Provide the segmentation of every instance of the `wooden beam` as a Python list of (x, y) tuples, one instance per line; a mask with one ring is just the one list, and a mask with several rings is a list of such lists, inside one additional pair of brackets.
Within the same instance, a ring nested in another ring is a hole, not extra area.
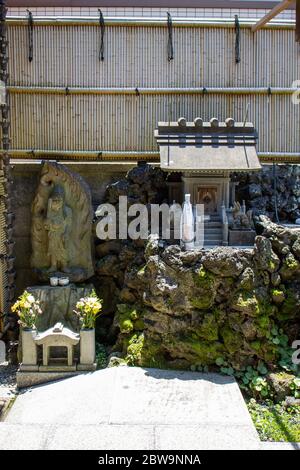
[[(255, 32), (259, 30), (260, 29), (271, 20), (280, 13), (291, 6), (294, 2), (294, 0), (284, 0), (273, 8), (272, 10), (259, 20), (256, 24), (251, 27), (252, 31)], [(299, 2), (299, 0), (297, 0), (297, 5)]]

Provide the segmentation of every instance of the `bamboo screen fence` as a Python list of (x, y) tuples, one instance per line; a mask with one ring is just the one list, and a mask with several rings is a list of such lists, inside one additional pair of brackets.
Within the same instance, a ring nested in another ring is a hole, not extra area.
[(236, 33), (233, 21), (221, 21), (216, 25), (205, 23), (174, 25), (172, 33), (173, 39), (174, 59), (169, 61), (167, 54), (168, 30), (165, 23), (127, 23), (106, 21), (104, 38), (104, 61), (99, 60), (100, 30), (97, 20), (54, 21), (48, 18), (46, 22), (34, 20), (32, 32), (32, 45), (33, 59), (29, 62), (29, 29), (26, 20), (8, 20), (9, 58), (9, 88), (11, 111), (11, 157), (16, 158), (50, 158), (111, 159), (158, 159), (158, 153), (153, 133), (158, 121), (176, 120), (182, 115), (191, 121), (198, 115), (208, 121), (213, 115), (222, 120), (229, 116), (243, 121), (247, 104), (250, 103), (248, 119), (254, 122), (259, 132), (258, 150), (263, 158), (300, 160), (300, 107), (292, 103), (293, 82), (300, 79), (300, 51), (295, 39), (294, 23), (288, 21), (265, 28), (254, 34), (249, 27), (240, 26), (240, 62), (236, 64)]

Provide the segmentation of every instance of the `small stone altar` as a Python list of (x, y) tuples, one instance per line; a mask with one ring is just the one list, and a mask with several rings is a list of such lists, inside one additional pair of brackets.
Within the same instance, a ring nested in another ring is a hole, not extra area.
[(34, 339), (35, 345), (41, 345), (43, 349), (43, 364), (39, 369), (48, 371), (52, 367), (50, 366), (51, 360), (51, 349), (58, 347), (62, 347), (67, 349), (67, 363), (62, 366), (65, 369), (69, 369), (76, 370), (76, 366), (74, 363), (74, 352), (73, 347), (79, 343), (80, 339), (79, 334), (75, 333), (68, 328), (64, 327), (62, 323), (58, 323), (52, 328), (50, 328), (44, 332), (38, 334)]
[[(58, 378), (55, 374), (59, 373), (66, 374), (73, 373), (79, 371), (92, 371), (96, 369), (94, 345), (89, 344), (94, 333), (90, 331), (84, 332), (89, 334), (79, 334), (72, 331), (61, 323), (56, 323), (54, 326), (39, 334), (34, 330), (22, 330), (23, 358), (17, 376), (17, 382), (19, 387), (27, 380), (29, 384), (33, 384), (40, 383)], [(80, 345), (80, 362), (74, 356), (74, 349), (76, 345)], [(67, 356), (61, 356), (53, 355), (53, 351), (67, 349)], [(42, 347), (42, 364), (38, 357), (38, 346)]]

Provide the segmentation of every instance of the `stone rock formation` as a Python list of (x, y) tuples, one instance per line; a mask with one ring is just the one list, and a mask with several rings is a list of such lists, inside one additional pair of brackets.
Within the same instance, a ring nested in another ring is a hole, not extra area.
[[(146, 366), (176, 368), (187, 368), (207, 365), (213, 366), (217, 358), (221, 357), (237, 369), (263, 361), (272, 367), (278, 360), (279, 355), (273, 331), (282, 330), (290, 342), (299, 337), (300, 331), (299, 311), (300, 305), (300, 232), (272, 223), (269, 218), (260, 215), (257, 225), (259, 234), (252, 249), (236, 249), (228, 247), (220, 247), (210, 250), (193, 250), (185, 253), (178, 245), (161, 245), (156, 235), (151, 237), (145, 242), (141, 240), (117, 240), (97, 241), (95, 285), (100, 296), (104, 298), (104, 314), (99, 318), (98, 333), (112, 345), (113, 356), (118, 356), (119, 362)], [(164, 174), (158, 169), (143, 165), (130, 171), (125, 179), (108, 187), (106, 201), (115, 205), (118, 211), (118, 195), (128, 195), (130, 204), (136, 202), (165, 202), (167, 187)]]
[(260, 172), (249, 174), (236, 174), (232, 176), (232, 180), (237, 182), (236, 191), (237, 200), (247, 200), (247, 207), (253, 211), (253, 215), (266, 215), (276, 221), (276, 206), (277, 204), (278, 217), (281, 222), (293, 222), (300, 217), (300, 165), (287, 165), (276, 165), (276, 182), (274, 178), (273, 166), (264, 164)]
[[(101, 241), (96, 238), (96, 263), (95, 267), (96, 275), (94, 282), (96, 288), (99, 296), (103, 299), (103, 315), (99, 318), (98, 325), (98, 332), (103, 341), (114, 341), (117, 333), (117, 329), (113, 323), (113, 319), (117, 308), (117, 304), (121, 302), (136, 301), (136, 296), (124, 285), (125, 279), (128, 286), (135, 279), (130, 280), (130, 276), (134, 277), (134, 270), (145, 264), (144, 252), (145, 248), (145, 240), (113, 240)], [(118, 206), (119, 196), (127, 196), (128, 200), (128, 206), (135, 203), (149, 204), (152, 203), (161, 203), (167, 201), (167, 195), (166, 174), (159, 169), (151, 166), (143, 162), (129, 171), (124, 179), (112, 184), (108, 185), (105, 198), (104, 203), (109, 203), (114, 205), (118, 214), (119, 208)], [(99, 220), (96, 209), (96, 218), (94, 224), (95, 228)]]
[(272, 223), (268, 218), (261, 216), (260, 221), (262, 235), (256, 237), (254, 249), (237, 249), (222, 247), (207, 251), (199, 250), (184, 252), (177, 246), (159, 247), (157, 239), (151, 237), (145, 249), (145, 264), (127, 266), (122, 290), (126, 292), (126, 298), (118, 304), (114, 323), (120, 334), (114, 350), (122, 350), (127, 363), (148, 366), (186, 368), (194, 366), (214, 365), (218, 357), (224, 358), (236, 369), (262, 361), (272, 366), (278, 359), (278, 350), (273, 334), (276, 328), (283, 330), (291, 342), (298, 337), (300, 330), (299, 314), (300, 300), (299, 251), (300, 233)]

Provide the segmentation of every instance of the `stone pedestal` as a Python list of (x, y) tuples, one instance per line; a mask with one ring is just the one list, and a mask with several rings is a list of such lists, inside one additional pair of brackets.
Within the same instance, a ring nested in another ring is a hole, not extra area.
[(254, 230), (229, 230), (229, 245), (232, 246), (253, 246), (255, 241), (256, 233)]
[(25, 371), (38, 371), (37, 358), (37, 351), (34, 339), (36, 335), (36, 330), (27, 329), (23, 329), (21, 333), (22, 337), (22, 362), (20, 366), (20, 370)]
[(53, 287), (49, 285), (28, 287), (27, 291), (31, 293), (36, 299), (40, 301), (40, 305), (43, 313), (37, 319), (36, 329), (40, 332), (42, 332), (52, 327), (59, 322), (65, 326), (75, 332), (80, 332), (80, 327), (79, 320), (74, 311), (77, 301), (82, 297), (89, 296), (94, 288), (93, 284), (89, 284), (80, 286), (74, 284), (70, 284), (66, 286), (59, 286)]
[(0, 364), (4, 362), (5, 362), (6, 358), (6, 349), (4, 341), (0, 340)]
[(96, 370), (95, 357), (95, 329), (81, 329), (80, 332), (80, 362), (77, 367), (78, 370)]

